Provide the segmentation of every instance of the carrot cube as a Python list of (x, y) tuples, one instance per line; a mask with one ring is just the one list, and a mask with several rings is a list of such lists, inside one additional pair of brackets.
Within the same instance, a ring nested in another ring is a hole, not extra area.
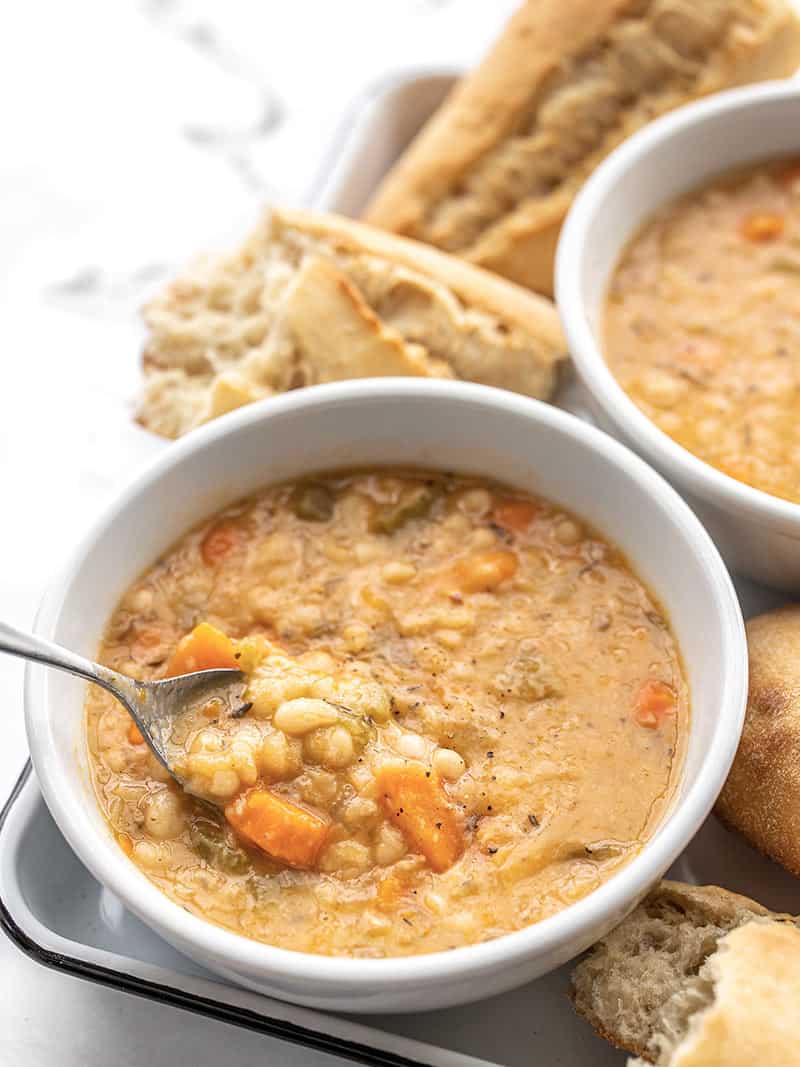
[(517, 572), (518, 562), (515, 552), (505, 549), (496, 549), (470, 556), (458, 561), (454, 566), (451, 572), (456, 585), (462, 592), (471, 593), (492, 591), (505, 580), (513, 576)]
[(449, 801), (439, 779), (420, 764), (409, 764), (403, 765), (388, 765), (379, 769), (376, 778), (381, 803), (390, 820), (399, 828), (411, 848), (423, 854), (432, 869), (440, 873), (453, 865), (463, 852), (464, 844), (461, 822), (456, 811)]
[(505, 498), (497, 501), (492, 512), (492, 518), (495, 523), (507, 530), (522, 532), (527, 529), (537, 513), (537, 507), (533, 502), (521, 499)]
[(215, 524), (207, 531), (202, 540), (200, 550), (203, 561), (210, 566), (216, 565), (233, 551), (242, 542), (242, 532), (240, 527), (231, 522), (222, 521)]
[(135, 722), (132, 719), (128, 727), (126, 736), (129, 743), (136, 746), (141, 745), (145, 743), (145, 739)]
[(742, 236), (753, 242), (763, 242), (770, 241), (780, 236), (783, 232), (785, 223), (782, 215), (771, 213), (755, 213), (746, 217), (741, 223), (739, 229)]
[(642, 726), (649, 729), (658, 729), (665, 718), (675, 713), (676, 701), (674, 690), (665, 682), (653, 680), (647, 680), (640, 689), (636, 699), (634, 716), (637, 723)]
[(181, 639), (171, 657), (167, 667), (167, 676), (171, 677), (203, 670), (229, 668), (238, 670), (239, 666), (236, 656), (233, 641), (221, 631), (207, 623), (200, 623), (188, 634)]
[(330, 828), (330, 820), (269, 790), (255, 788), (227, 806), (224, 815), (237, 834), (275, 859), (293, 867), (304, 869), (313, 867)]

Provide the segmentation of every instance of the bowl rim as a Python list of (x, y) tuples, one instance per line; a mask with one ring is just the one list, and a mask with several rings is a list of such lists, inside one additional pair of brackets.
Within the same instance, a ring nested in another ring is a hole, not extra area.
[[(587, 236), (602, 205), (625, 174), (643, 164), (651, 152), (695, 127), (725, 119), (729, 114), (800, 98), (800, 82), (788, 78), (729, 90), (678, 108), (637, 131), (604, 160), (578, 193), (563, 225), (557, 249), (555, 272), (555, 299), (574, 365), (584, 385), (606, 415), (655, 466), (699, 498), (709, 499), (728, 512), (743, 513), (769, 527), (797, 536), (800, 531), (800, 505), (738, 481), (707, 463), (669, 437), (639, 409), (617, 381), (604, 358), (601, 344), (589, 323), (581, 280), (583, 263), (591, 248)], [(651, 214), (675, 198), (669, 195), (653, 205)], [(622, 249), (621, 244), (605, 282), (610, 280)], [(771, 157), (761, 152), (751, 158), (752, 164)]]
[(369, 959), (325, 956), (279, 948), (247, 938), (185, 911), (144, 876), (110, 840), (101, 842), (74, 825), (70, 809), (82, 805), (72, 777), (62, 772), (45, 727), (49, 715), (45, 668), (29, 663), (25, 677), (25, 716), (31, 755), (45, 800), (62, 833), (87, 868), (153, 929), (243, 975), (255, 975), (266, 980), (338, 984), (351, 991), (377, 994), (412, 982), (426, 986), (490, 974), (557, 949), (629, 910), (682, 852), (708, 814), (724, 782), (735, 753), (744, 719), (747, 691), (746, 639), (740, 606), (729, 575), (711, 539), (692, 511), (669, 484), (640, 458), (604, 432), (551, 405), (502, 390), (470, 383), (404, 378), (385, 378), (319, 385), (260, 401), (220, 417), (173, 443), (146, 466), (102, 509), (58, 578), (46, 591), (35, 625), (36, 633), (52, 638), (66, 593), (110, 521), (145, 496), (164, 473), (182, 464), (186, 457), (213, 447), (218, 440), (290, 411), (305, 409), (307, 413), (346, 401), (369, 403), (430, 397), (440, 401), (495, 408), (542, 423), (621, 469), (643, 495), (659, 497), (675, 519), (687, 550), (697, 556), (709, 576), (721, 638), (719, 714), (697, 777), (638, 855), (594, 892), (540, 922), (486, 942), (423, 955)]

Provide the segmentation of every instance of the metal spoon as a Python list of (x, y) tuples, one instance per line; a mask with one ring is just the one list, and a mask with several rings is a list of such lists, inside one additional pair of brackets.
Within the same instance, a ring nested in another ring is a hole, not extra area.
[(154, 755), (180, 785), (185, 784), (170, 764), (169, 743), (180, 716), (217, 699), (223, 706), (222, 714), (235, 714), (241, 710), (246, 677), (241, 671), (230, 669), (206, 670), (156, 681), (140, 681), (93, 662), (38, 636), (20, 631), (0, 621), (0, 651), (27, 659), (71, 673), (105, 688), (120, 702), (133, 719)]

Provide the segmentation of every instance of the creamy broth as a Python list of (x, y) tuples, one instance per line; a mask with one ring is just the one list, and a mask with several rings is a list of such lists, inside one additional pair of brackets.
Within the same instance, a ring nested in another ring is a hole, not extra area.
[(726, 474), (777, 497), (800, 503), (800, 186), (800, 164), (781, 160), (721, 178), (670, 205), (643, 227), (624, 252), (609, 290), (605, 319), (605, 355), (612, 372), (635, 403), (661, 429), (689, 451)]
[(668, 619), (619, 551), (579, 520), (548, 502), (478, 478), (392, 470), (327, 476), (261, 491), (190, 532), (134, 584), (115, 609), (99, 654), (101, 662), (138, 677), (159, 677), (209, 666), (239, 665), (248, 678), (245, 703), (234, 718), (217, 707), (196, 708), (173, 741), (173, 755), (190, 791), (223, 807), (218, 814), (180, 790), (157, 763), (123, 709), (101, 690), (90, 691), (87, 704), (88, 741), (98, 800), (123, 850), (165, 894), (195, 914), (252, 938), (287, 948), (325, 954), (376, 957), (424, 953), (483, 941), (537, 922), (597, 888), (639, 852), (664, 815), (680, 771), (690, 706), (679, 653)]

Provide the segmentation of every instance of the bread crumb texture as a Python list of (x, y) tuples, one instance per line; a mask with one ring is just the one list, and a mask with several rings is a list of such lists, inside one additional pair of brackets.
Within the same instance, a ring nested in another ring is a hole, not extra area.
[[(756, 902), (717, 887), (699, 887), (664, 881), (614, 930), (599, 942), (573, 972), (571, 997), (576, 1010), (608, 1041), (651, 1062), (670, 1063), (669, 1055), (686, 1035), (690, 1019), (714, 1001), (714, 970), (704, 966), (727, 933), (745, 924), (789, 917), (775, 916)], [(800, 934), (792, 927), (786, 928), (797, 941), (798, 966), (800, 962)]]
[(144, 426), (172, 439), (200, 424), (250, 402), (307, 385), (353, 378), (393, 375), (474, 380), (540, 398), (551, 396), (565, 348), (553, 304), (431, 249), (334, 216), (274, 210), (265, 215), (253, 234), (232, 254), (195, 263), (144, 310), (149, 337), (143, 357), (145, 388), (139, 419)]
[(660, 1067), (755, 1067), (759, 1065), (777, 1065), (795, 1067), (800, 1064), (800, 1046), (797, 1041), (797, 1023), (800, 1016), (800, 932), (795, 926), (769, 921), (757, 920), (732, 931), (721, 940), (717, 951), (702, 967), (697, 979), (709, 988), (709, 1006), (688, 1018), (687, 1035), (675, 1048), (666, 1047), (658, 1062)]

